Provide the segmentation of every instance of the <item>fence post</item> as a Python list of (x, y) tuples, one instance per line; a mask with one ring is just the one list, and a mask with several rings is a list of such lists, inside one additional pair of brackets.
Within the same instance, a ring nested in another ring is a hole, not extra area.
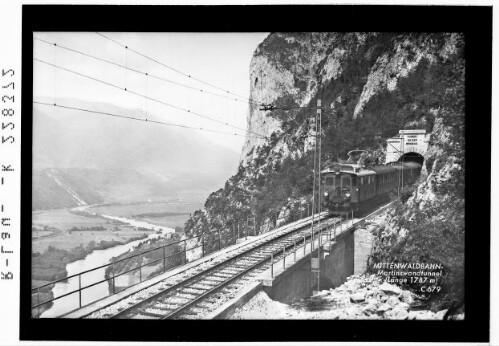
[(40, 299), (39, 292), (40, 288), (38, 286), (37, 289), (37, 305), (38, 305), (37, 307), (38, 313), (37, 317), (40, 318)]
[(283, 246), (283, 269), (284, 271), (286, 267), (285, 266), (285, 261), (286, 257), (285, 246)]
[(270, 257), (271, 265), (271, 278), (273, 278), (273, 254), (271, 254), (271, 259)]
[(115, 271), (114, 264), (115, 266), (114, 257), (112, 260), (112, 273), (113, 293), (114, 294), (116, 293), (115, 286)]
[(142, 269), (141, 271), (142, 265), (142, 254), (140, 254), (139, 265), (139, 282), (142, 282)]
[(205, 247), (204, 236), (204, 232), (203, 230), (202, 237), (202, 257), (206, 256), (205, 255)]
[(163, 263), (164, 273), (166, 270), (166, 245), (164, 245), (163, 248)]
[(81, 297), (82, 299), (81, 294), (81, 274), (79, 274), (78, 278), (79, 276), (79, 305), (80, 309), (82, 305), (81, 301), (82, 301)]
[(219, 228), (218, 232), (219, 238), (219, 252), (221, 249), (221, 231)]
[(184, 240), (184, 262), (183, 262), (184, 264), (187, 263), (186, 250), (187, 250), (186, 247), (186, 240)]

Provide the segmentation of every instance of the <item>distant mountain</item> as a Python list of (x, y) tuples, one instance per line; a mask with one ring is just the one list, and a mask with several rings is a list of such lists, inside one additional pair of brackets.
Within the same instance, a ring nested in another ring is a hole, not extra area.
[[(129, 121), (79, 111), (35, 105), (33, 115), (33, 208), (38, 209), (69, 206), (85, 203), (120, 202), (165, 197), (178, 196), (185, 192), (191, 196), (197, 194), (200, 199), (204, 198), (214, 189), (220, 187), (227, 178), (233, 174), (238, 164), (239, 154), (214, 143), (197, 132), (141, 122)], [(59, 101), (59, 103), (116, 114), (127, 115), (137, 114), (137, 110), (125, 109), (107, 103), (89, 103), (72, 99)]]

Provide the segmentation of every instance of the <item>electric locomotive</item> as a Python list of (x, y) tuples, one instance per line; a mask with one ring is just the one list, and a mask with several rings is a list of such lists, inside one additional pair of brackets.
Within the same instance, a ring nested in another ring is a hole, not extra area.
[(388, 165), (380, 166), (364, 167), (357, 164), (341, 163), (335, 163), (321, 172), (322, 195), (321, 197), (323, 207), (331, 211), (358, 211), (369, 207), (383, 199), (388, 197), (388, 194), (404, 186), (412, 184), (419, 178), (421, 170), (421, 165), (417, 163), (411, 162), (402, 163), (399, 162)]

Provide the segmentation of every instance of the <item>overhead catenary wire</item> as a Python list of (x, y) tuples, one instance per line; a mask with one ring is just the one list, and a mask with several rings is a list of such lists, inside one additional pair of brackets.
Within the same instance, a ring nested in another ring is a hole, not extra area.
[(194, 111), (187, 109), (153, 98), (147, 96), (121, 87), (116, 85), (99, 79), (64, 67), (47, 62), (38, 58), (34, 58), (34, 60), (42, 63), (77, 75), (98, 82), (118, 89), (132, 94), (158, 103), (196, 116), (236, 129), (240, 130), (245, 131), (263, 139), (266, 139), (267, 137), (263, 135), (231, 124), (215, 119)]
[(233, 95), (244, 99), (251, 103), (258, 105), (262, 105), (262, 103), (241, 95), (215, 85), (193, 76), (190, 74), (181, 71), (147, 55), (138, 51), (111, 38), (101, 33), (96, 32), (96, 34), (107, 39), (124, 48), (144, 58), (154, 62), (162, 66), (183, 76), (206, 85), (224, 92), (225, 93)]
[[(178, 82), (153, 74), (135, 69), (128, 66), (128, 60), (127, 55), (125, 65), (87, 53), (71, 48), (58, 44), (54, 42), (50, 42), (43, 39), (37, 38), (33, 39), (46, 44), (51, 45), (57, 48), (65, 50), (100, 61), (138, 74), (147, 75), (158, 80), (195, 91), (239, 102), (250, 104), (253, 103), (243, 98), (237, 98), (230, 96), (225, 95), (212, 92), (207, 90), (201, 89)], [(127, 84), (127, 79), (125, 74), (125, 89)]]
[(32, 103), (41, 105), (73, 110), (96, 114), (125, 119), (145, 122), (149, 123), (182, 128), (186, 129), (190, 129), (202, 131), (206, 131), (221, 134), (238, 136), (243, 137), (247, 135), (235, 133), (210, 129), (205, 128), (201, 127), (195, 127), (179, 124), (164, 122), (155, 120), (139, 118), (130, 116), (123, 115), (107, 112), (99, 111), (78, 107), (69, 106), (53, 103), (35, 101)]

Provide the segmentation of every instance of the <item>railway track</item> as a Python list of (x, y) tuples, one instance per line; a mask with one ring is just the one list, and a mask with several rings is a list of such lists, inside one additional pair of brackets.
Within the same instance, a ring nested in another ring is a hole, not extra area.
[[(288, 251), (296, 245), (300, 245), (311, 238), (310, 225), (306, 224), (294, 230), (274, 235), (271, 239), (265, 238), (255, 242), (249, 247), (244, 247), (229, 257), (219, 262), (215, 262), (212, 267), (205, 269), (200, 269), (192, 275), (173, 282), (158, 283), (153, 291), (149, 291), (147, 295), (118, 312), (107, 318), (122, 319), (191, 319), (196, 318), (217, 306), (217, 302), (242, 287), (248, 281), (256, 277), (270, 266), (270, 255), (275, 256), (273, 260), (278, 260), (282, 254), (283, 247)], [(336, 217), (321, 220), (321, 229), (337, 221)], [(319, 232), (319, 227), (314, 227), (314, 233)]]

